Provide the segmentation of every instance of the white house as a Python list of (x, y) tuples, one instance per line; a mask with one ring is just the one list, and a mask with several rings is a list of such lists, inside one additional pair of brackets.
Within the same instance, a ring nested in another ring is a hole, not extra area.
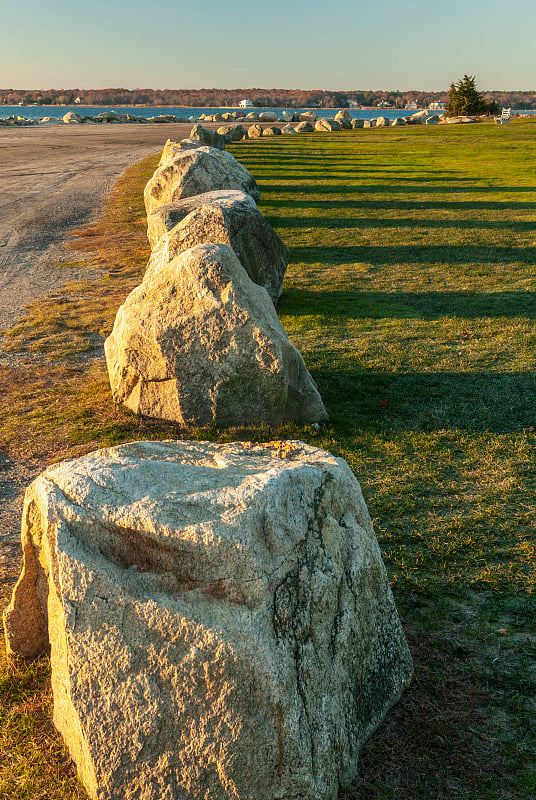
[(443, 111), (445, 108), (445, 103), (441, 101), (438, 101), (430, 103), (429, 108), (430, 110)]
[(80, 104), (82, 102), (80, 97), (76, 97), (74, 101), (75, 104)]
[(244, 99), (239, 102), (239, 107), (246, 108), (254, 107), (252, 100), (248, 99)]
[(413, 100), (412, 100), (408, 102), (405, 107), (408, 110), (417, 110), (418, 108), (417, 102)]

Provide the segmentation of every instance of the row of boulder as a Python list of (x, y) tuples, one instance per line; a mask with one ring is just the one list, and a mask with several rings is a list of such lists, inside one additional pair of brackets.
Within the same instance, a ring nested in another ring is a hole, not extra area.
[[(408, 124), (435, 124), (449, 120), (442, 115), (432, 114), (425, 110), (416, 113), (408, 117), (399, 117), (393, 120), (382, 116), (368, 120), (352, 118), (349, 109), (342, 109), (332, 118), (319, 118), (315, 111), (297, 112), (290, 110), (284, 110), (278, 114), (274, 111), (254, 112), (245, 113), (241, 111), (228, 112), (209, 115), (202, 114), (198, 117), (163, 114), (150, 117), (144, 117), (113, 111), (105, 111), (95, 115), (84, 115), (74, 111), (69, 111), (61, 118), (47, 116), (36, 119), (31, 119), (18, 115), (0, 119), (0, 126), (24, 126), (69, 124), (134, 123), (142, 124), (153, 123), (186, 123), (190, 122), (231, 123), (241, 120), (250, 123), (268, 123), (273, 122), (296, 123), (310, 126), (310, 130), (335, 130), (357, 128), (400, 126)], [(471, 121), (476, 121), (475, 118), (467, 118)], [(284, 129), (285, 133), (291, 132)]]
[(124, 114), (113, 111), (102, 112), (97, 115), (84, 115), (70, 110), (62, 118), (46, 116), (35, 119), (27, 118), (16, 114), (6, 118), (0, 118), (0, 126), (6, 127), (12, 125), (22, 127), (42, 125), (80, 124), (125, 123), (137, 123), (142, 124), (153, 123), (187, 123), (194, 119), (175, 115), (165, 114), (148, 117), (143, 117), (130, 114)]
[(279, 425), (283, 422), (316, 423), (328, 418), (315, 384), (298, 351), (289, 340), (275, 312), (289, 258), (288, 249), (255, 205), (261, 194), (251, 173), (224, 149), (223, 135), (207, 132), (221, 138), (217, 146), (206, 145), (199, 137), (166, 143), (159, 166), (145, 188), (144, 195), (152, 253), (143, 280), (119, 309), (111, 335), (106, 339), (105, 350), (113, 398), (136, 413), (188, 425), (228, 427), (255, 424)]
[[(360, 749), (410, 682), (413, 667), (370, 518), (358, 483), (346, 461), (300, 441), (249, 442), (139, 441), (99, 451), (50, 467), (27, 488), (21, 527), (24, 567), (3, 620), (8, 657), (34, 658), (50, 649), (54, 718), (90, 800), (241, 800), (336, 800), (357, 774)], [(137, 412), (189, 423), (235, 424), (325, 419), (325, 408), (298, 352), (289, 341), (275, 313), (289, 251), (256, 207), (259, 190), (253, 176), (223, 149), (192, 139), (167, 143), (159, 165), (144, 192), (152, 254), (143, 280), (122, 305), (105, 348), (114, 396)]]

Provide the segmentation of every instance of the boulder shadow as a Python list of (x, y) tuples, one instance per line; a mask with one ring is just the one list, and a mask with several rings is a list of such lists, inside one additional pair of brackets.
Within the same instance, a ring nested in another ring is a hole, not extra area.
[(420, 431), (427, 432), (455, 429), (473, 432), (513, 433), (536, 427), (536, 372), (484, 372), (466, 373), (448, 372), (426, 373), (385, 373), (323, 368), (315, 370), (313, 365), (311, 370), (334, 423), (348, 428), (350, 434), (356, 425), (362, 430), (395, 429), (399, 431)]
[(536, 247), (516, 247), (476, 245), (471, 244), (441, 245), (403, 245), (394, 244), (374, 246), (367, 245), (316, 247), (293, 247), (291, 259), (294, 263), (306, 263), (315, 264), (321, 261), (327, 265), (350, 263), (391, 264), (436, 264), (440, 263), (459, 264), (520, 263), (530, 265), (536, 265)]
[(291, 314), (295, 316), (328, 315), (332, 318), (361, 319), (411, 319), (434, 320), (445, 318), (474, 319), (492, 317), (536, 319), (536, 292), (520, 290), (493, 292), (461, 291), (388, 292), (374, 291), (346, 291), (342, 290), (316, 291), (290, 288), (283, 294), (278, 309), (280, 315)]

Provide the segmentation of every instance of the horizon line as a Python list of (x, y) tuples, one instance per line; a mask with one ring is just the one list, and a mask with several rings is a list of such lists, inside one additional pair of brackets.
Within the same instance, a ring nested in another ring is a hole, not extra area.
[[(387, 89), (383, 88), (373, 89), (356, 88), (352, 89), (330, 89), (287, 87), (272, 88), (262, 87), (237, 88), (219, 87), (184, 87), (180, 88), (160, 87), (132, 87), (134, 88), (108, 86), (108, 87), (12, 87), (0, 88), (0, 92), (13, 91), (66, 91), (77, 92), (100, 91), (124, 91), (128, 92), (143, 91), (157, 91), (170, 92), (193, 91), (218, 92), (257, 92), (261, 91), (270, 92), (285, 91), (331, 93), (343, 93), (347, 94), (356, 93), (378, 92), (403, 93), (411, 92), (428, 93), (448, 92), (449, 88), (443, 89)], [(536, 93), (536, 89), (508, 89), (504, 88), (484, 89), (480, 88), (480, 92), (503, 92)]]

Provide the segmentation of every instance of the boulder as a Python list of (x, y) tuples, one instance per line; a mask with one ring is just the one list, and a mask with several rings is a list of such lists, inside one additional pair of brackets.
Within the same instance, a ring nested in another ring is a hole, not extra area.
[(260, 113), (258, 117), (259, 121), (264, 122), (272, 122), (277, 121), (277, 113), (273, 111), (265, 111)]
[(288, 339), (266, 290), (252, 282), (232, 249), (224, 244), (199, 244), (149, 273), (119, 309), (113, 330), (104, 345), (114, 401), (125, 405), (137, 414), (174, 421), (184, 425), (214, 425), (221, 427), (261, 424), (278, 425), (287, 419), (302, 423), (325, 420), (327, 416), (318, 391), (298, 352)]
[(284, 275), (289, 261), (289, 251), (270, 224), (260, 212), (250, 195), (239, 191), (215, 191), (189, 198), (160, 208), (148, 216), (148, 238), (154, 251), (148, 265), (146, 274), (159, 269), (180, 254), (198, 244), (211, 242), (225, 244), (231, 247), (251, 279), (257, 284), (264, 287), (275, 305), (282, 293)]
[(314, 112), (308, 111), (304, 112), (299, 113), (299, 121), (304, 121), (308, 122), (313, 123), (318, 119), (318, 115)]
[(231, 154), (207, 146), (203, 146), (196, 149), (180, 150), (173, 160), (157, 168), (144, 190), (145, 206), (148, 214), (159, 207), (178, 200), (211, 191), (225, 189), (236, 189), (247, 192), (257, 201), (261, 196), (253, 176)]
[(298, 133), (307, 133), (314, 132), (315, 128), (314, 128), (312, 123), (305, 120), (300, 122), (296, 125), (295, 130)]
[(262, 137), (263, 133), (263, 129), (261, 125), (256, 123), (249, 127), (247, 132), (248, 134), (248, 138), (253, 139)]
[(168, 139), (165, 144), (159, 164), (159, 166), (166, 164), (173, 160), (181, 151), (197, 149), (204, 146), (199, 140), (190, 139), (186, 139), (179, 141)]
[(59, 118), (46, 116), (48, 117), (43, 117), (39, 119), (39, 124), (42, 125), (53, 125), (60, 124), (63, 122)]
[(175, 123), (182, 120), (182, 118), (178, 118), (174, 115), (168, 115), (163, 114), (154, 116), (151, 120), (156, 123)]
[(364, 120), (364, 128), (369, 128), (376, 127), (377, 122), (377, 118), (373, 118), (369, 120)]
[(248, 113), (247, 114), (245, 117), (246, 120), (258, 120), (259, 117), (258, 112), (254, 111), (252, 111)]
[(419, 111), (412, 115), (407, 118), (407, 124), (413, 125), (414, 124), (425, 124), (428, 117), (429, 113), (426, 109), (422, 109), (424, 110)]
[(350, 110), (346, 108), (347, 109), (343, 109), (339, 110), (335, 116), (335, 120), (339, 121), (344, 120), (348, 121), (349, 123), (351, 120), (351, 115)]
[(79, 124), (82, 122), (82, 118), (80, 114), (75, 112), (71, 111), (65, 114), (62, 119), (63, 123), (70, 124)]
[(339, 122), (333, 119), (329, 118), (321, 118), (316, 121), (315, 126), (315, 130), (324, 132), (327, 131), (337, 131), (341, 130), (341, 126)]
[(291, 124), (287, 124), (281, 129), (281, 133), (285, 135), (288, 134), (296, 134), (297, 131), (295, 129)]
[(479, 122), (482, 121), (478, 118), (467, 116), (458, 116), (456, 117), (445, 117), (441, 122), (448, 124), (466, 124)]
[(277, 126), (267, 126), (263, 128), (263, 136), (276, 136), (281, 135), (281, 129)]
[(402, 117), (397, 117), (391, 121), (391, 127), (398, 127), (405, 126), (406, 124), (406, 119)]
[(410, 681), (412, 665), (369, 515), (357, 481), (344, 460), (299, 441), (263, 443), (145, 442), (103, 449), (49, 468), (26, 490), (21, 536), (26, 560), (5, 619), (8, 652), (31, 656), (45, 650), (50, 639), (55, 722), (67, 745), (89, 797), (95, 800), (177, 800), (227, 800), (237, 798), (336, 800), (339, 788), (348, 787), (357, 772), (359, 750)]
[(199, 124), (195, 124), (190, 132), (189, 139), (197, 140), (206, 145), (212, 147), (222, 150), (225, 150), (225, 145), (231, 143), (231, 137), (228, 135), (223, 136), (215, 131), (204, 127)]
[(365, 124), (365, 120), (361, 118), (353, 118), (351, 121), (352, 128), (356, 129), (357, 128), (363, 128), (365, 127), (364, 122)]
[(437, 125), (440, 121), (440, 116), (436, 114), (429, 116), (426, 120), (426, 125)]
[(390, 123), (391, 123), (390, 119), (382, 116), (381, 116), (376, 119), (376, 127), (380, 128), (383, 127), (390, 127)]
[(233, 113), (229, 112), (226, 112), (221, 115), (223, 120), (226, 121), (234, 121), (235, 117)]
[(245, 138), (249, 138), (246, 129), (241, 125), (228, 125), (226, 126), (222, 126), (217, 129), (217, 133), (224, 136), (230, 136), (232, 142), (240, 141)]
[(120, 117), (118, 113), (114, 111), (106, 111), (98, 114), (99, 119), (105, 122), (118, 122)]
[(294, 118), (295, 113), (293, 110), (289, 109), (284, 109), (281, 113), (281, 120), (285, 122), (292, 122)]
[(342, 118), (334, 121), (336, 122), (340, 125), (340, 129), (343, 130), (351, 130), (353, 126), (352, 125), (351, 121), (344, 118)]

